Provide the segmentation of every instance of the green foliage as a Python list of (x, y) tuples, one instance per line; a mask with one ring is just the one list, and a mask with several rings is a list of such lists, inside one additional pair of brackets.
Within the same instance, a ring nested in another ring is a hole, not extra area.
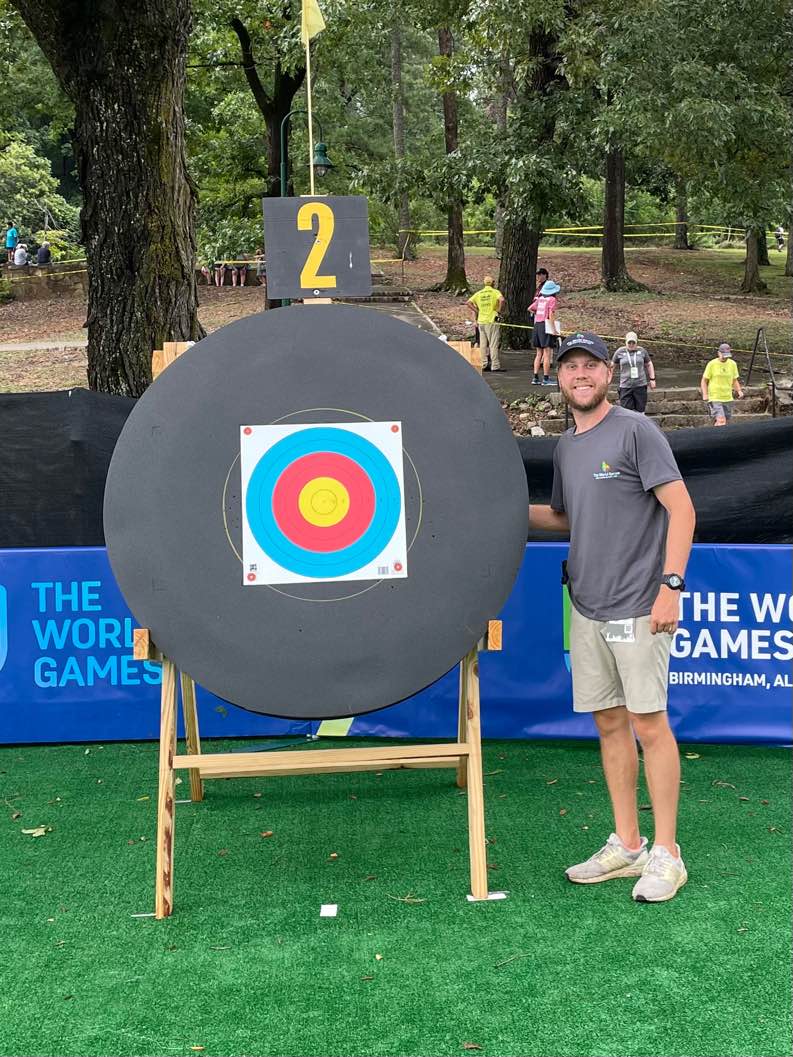
[(33, 233), (33, 240), (40, 246), (46, 240), (49, 244), (53, 262), (64, 260), (71, 260), (84, 257), (84, 252), (81, 246), (77, 245), (72, 232), (65, 229), (51, 229), (41, 229)]
[(41, 227), (46, 212), (63, 227), (72, 230), (77, 226), (79, 210), (67, 202), (57, 191), (57, 181), (52, 175), (50, 162), (37, 154), (31, 145), (16, 137), (8, 139), (0, 151), (0, 222), (14, 221), (22, 233)]
[(73, 106), (62, 91), (49, 64), (17, 14), (10, 7), (7, 0), (0, 0), (0, 69), (4, 70), (3, 89), (0, 93), (0, 148), (12, 138), (18, 138), (30, 144), (37, 154), (48, 159), (59, 182), (59, 190), (69, 201), (76, 197), (77, 187), (73, 172), (74, 164), (71, 141), (71, 130), (74, 118)]
[(261, 219), (229, 216), (225, 218), (216, 215), (211, 223), (205, 221), (199, 230), (197, 242), (197, 258), (199, 265), (209, 264), (214, 261), (235, 261), (252, 257), (262, 243), (262, 228)]
[[(546, 228), (591, 226), (593, 235), (603, 225), (604, 187), (602, 181), (585, 176), (581, 180), (581, 194), (578, 207), (573, 214), (564, 213), (549, 217)], [(625, 223), (629, 232), (632, 225), (654, 225), (667, 223), (674, 220), (674, 210), (659, 201), (658, 197), (643, 189), (629, 186), (626, 191), (625, 210)], [(548, 244), (598, 246), (598, 239), (571, 232), (570, 234), (547, 236), (545, 240)], [(641, 245), (669, 245), (670, 239), (659, 234), (655, 239), (634, 240)], [(656, 229), (660, 232), (673, 232), (673, 227)]]
[(13, 301), (14, 299), (13, 285), (10, 281), (4, 278), (0, 278), (0, 305)]
[[(452, 190), (464, 196), (466, 228), (492, 228), (497, 204), (513, 217), (541, 216), (545, 227), (602, 223), (602, 162), (607, 144), (618, 143), (625, 149), (627, 171), (626, 224), (674, 220), (672, 189), (677, 176), (687, 181), (691, 219), (733, 225), (742, 240), (744, 225), (785, 223), (790, 211), (790, 115), (786, 84), (790, 31), (784, 0), (699, 0), (649, 0), (627, 7), (619, 0), (422, 0), (387, 0), (320, 0), (328, 27), (312, 43), (315, 115), (335, 168), (317, 188), (326, 194), (366, 193), (374, 242), (396, 243), (400, 195), (407, 190), (415, 228), (444, 229), (446, 199)], [(272, 0), (194, 0), (194, 31), (190, 46), (186, 107), (188, 163), (199, 191), (198, 242), (201, 259), (232, 259), (252, 253), (261, 243), (261, 198), (267, 187), (268, 132), (242, 69), (240, 42), (230, 22), (238, 18), (246, 27), (260, 80), (269, 93), (279, 72), (295, 72), (305, 61), (299, 38), (299, 5)], [(69, 133), (74, 113), (33, 40), (6, 0), (0, 0), (0, 59), (7, 71), (0, 107), (0, 218), (15, 219), (28, 231), (42, 228), (45, 207), (67, 235), (52, 257), (74, 256), (78, 235)], [(398, 22), (402, 38), (402, 80), (406, 114), (406, 159), (396, 165), (392, 138), (391, 29)], [(298, 112), (291, 123), (292, 188), (297, 195), (309, 191), (306, 116)], [(454, 155), (445, 155), (441, 96), (446, 88), (458, 93), (461, 143)], [(559, 77), (539, 94), (534, 89), (540, 68), (537, 45), (545, 33), (553, 40)], [(438, 57), (437, 27), (450, 26), (456, 47), (452, 59)], [(558, 242), (595, 246), (598, 241), (564, 236)], [(467, 237), (469, 245), (492, 245), (491, 235)], [(293, 100), (296, 110), (306, 107), (305, 87)], [(495, 116), (506, 103), (506, 128)], [(700, 243), (718, 242), (722, 236), (702, 235)]]

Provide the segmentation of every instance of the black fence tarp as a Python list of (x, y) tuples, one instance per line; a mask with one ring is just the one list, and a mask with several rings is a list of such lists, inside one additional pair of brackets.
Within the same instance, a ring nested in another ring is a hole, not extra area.
[[(135, 400), (75, 389), (58, 393), (0, 394), (0, 548), (103, 546), (102, 508), (105, 478), (115, 442)], [(760, 422), (671, 432), (668, 437), (697, 509), (697, 541), (713, 543), (787, 543), (793, 541), (793, 417)], [(555, 437), (518, 439), (533, 503), (547, 503), (550, 498)], [(530, 539), (550, 539), (549, 535), (536, 534)]]

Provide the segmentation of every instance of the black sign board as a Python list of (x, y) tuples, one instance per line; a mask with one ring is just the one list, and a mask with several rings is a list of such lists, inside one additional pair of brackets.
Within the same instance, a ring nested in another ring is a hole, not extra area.
[(368, 229), (367, 199), (363, 196), (328, 196), (319, 197), (263, 198), (263, 207), (268, 297), (276, 298), (304, 299), (370, 295), (372, 290)]

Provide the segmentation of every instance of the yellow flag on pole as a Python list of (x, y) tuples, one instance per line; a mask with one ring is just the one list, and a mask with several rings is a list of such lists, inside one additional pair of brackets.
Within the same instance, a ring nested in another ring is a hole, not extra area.
[(316, 0), (302, 0), (301, 35), (301, 39), (304, 46), (308, 45), (308, 41), (325, 29), (325, 22), (323, 16)]

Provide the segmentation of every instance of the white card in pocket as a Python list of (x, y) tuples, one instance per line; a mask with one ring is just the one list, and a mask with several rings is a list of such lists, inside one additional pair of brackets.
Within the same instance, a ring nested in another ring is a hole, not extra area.
[(608, 621), (600, 631), (606, 642), (616, 642), (631, 643), (635, 642), (635, 621), (633, 617), (625, 620), (616, 620)]

